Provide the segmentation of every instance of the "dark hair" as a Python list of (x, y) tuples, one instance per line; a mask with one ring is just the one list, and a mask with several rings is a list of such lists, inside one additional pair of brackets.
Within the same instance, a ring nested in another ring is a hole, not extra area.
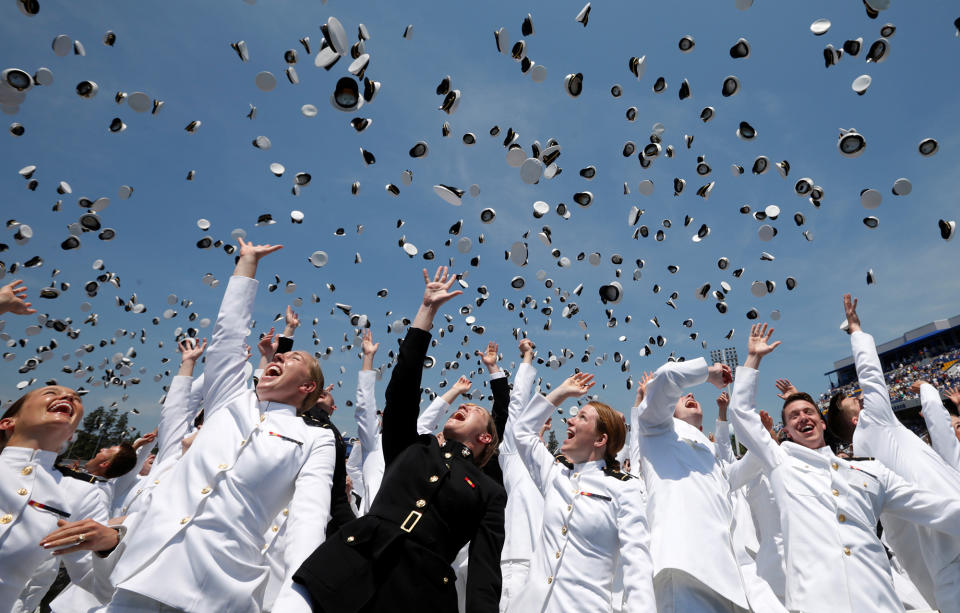
[(836, 393), (831, 398), (828, 408), (826, 421), (827, 425), (827, 431), (835, 437), (840, 442), (846, 444), (851, 444), (855, 427), (847, 415), (842, 405), (847, 396), (842, 393)]
[(118, 445), (119, 449), (104, 472), (104, 478), (111, 479), (121, 476), (131, 471), (135, 466), (137, 462), (137, 457), (136, 452), (131, 444), (127, 442), (123, 442)]
[[(0, 419), (6, 419), (15, 417), (21, 409), (29, 395), (37, 390), (31, 390), (12, 403), (9, 408), (5, 411)], [(0, 430), (0, 449), (3, 449), (7, 442), (10, 435), (8, 430)]]
[(203, 425), (204, 421), (204, 409), (201, 408), (198, 412), (196, 416), (193, 421), (193, 425), (195, 429), (199, 428)]
[(781, 422), (786, 426), (785, 411), (786, 407), (793, 402), (798, 401), (805, 401), (817, 408), (817, 405), (813, 398), (806, 392), (797, 392), (787, 396), (784, 401), (781, 411)]

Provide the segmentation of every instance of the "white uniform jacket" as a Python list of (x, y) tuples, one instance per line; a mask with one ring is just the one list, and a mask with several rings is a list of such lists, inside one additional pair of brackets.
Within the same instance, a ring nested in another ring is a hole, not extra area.
[(268, 571), (262, 560), (263, 535), (284, 505), (290, 508), (287, 530), (290, 537), (285, 553), (287, 576), (279, 598), (291, 592), (292, 574), (312, 551), (323, 542), (329, 514), (331, 485), (335, 454), (332, 431), (308, 426), (290, 405), (259, 401), (246, 384), (244, 342), (258, 283), (252, 279), (234, 276), (228, 283), (206, 358), (205, 383), (205, 422), (191, 448), (154, 491), (154, 500), (163, 500), (163, 504), (150, 504), (128, 536), (126, 549), (111, 578), (117, 586), (186, 611), (210, 611), (210, 607), (237, 612), (259, 611)]
[(630, 441), (633, 464), (641, 467), (647, 494), (647, 513), (652, 541), (651, 548), (655, 577), (663, 570), (674, 569), (687, 573), (727, 600), (743, 608), (749, 607), (732, 543), (733, 514), (729, 498), (729, 487), (720, 462), (716, 459), (714, 446), (702, 432), (690, 425), (673, 417), (676, 402), (683, 394), (682, 389), (706, 382), (708, 366), (703, 358), (689, 361), (666, 363), (657, 370), (653, 379), (648, 384), (643, 402), (632, 410)]
[(362, 513), (366, 514), (380, 486), (385, 468), (381, 443), (379, 421), (377, 413), (376, 392), (375, 388), (377, 377), (377, 372), (373, 370), (361, 370), (358, 375), (355, 416), (358, 427), (358, 437), (360, 441), (362, 464), (363, 486)]
[(520, 412), (529, 401), (537, 370), (530, 364), (522, 363), (517, 369), (510, 398), (508, 418), (504, 430), (503, 440), (500, 445), (498, 458), (503, 475), (503, 484), (507, 494), (505, 513), (505, 539), (500, 560), (530, 561), (533, 555), (534, 547), (540, 537), (542, 526), (544, 499), (539, 489), (532, 479), (522, 458), (519, 454), (515, 431), (516, 424)]
[(931, 384), (923, 384), (920, 389), (920, 395), (922, 412), (930, 437), (932, 446), (948, 465), (960, 472), (960, 441), (957, 437), (953, 427), (950, 415), (944, 406), (938, 391)]
[(876, 534), (876, 524), (882, 512), (953, 534), (960, 534), (960, 499), (944, 497), (909, 483), (876, 461), (849, 461), (836, 457), (829, 447), (810, 449), (788, 441), (779, 446), (770, 438), (754, 409), (758, 373), (754, 368), (740, 367), (737, 372), (729, 413), (744, 444), (762, 461), (780, 508), (786, 555), (786, 605), (789, 610), (810, 613), (859, 613), (865, 611), (903, 611), (902, 605), (894, 590), (890, 565), (885, 551)]
[(528, 587), (511, 604), (509, 610), (524, 613), (549, 611), (608, 612), (613, 609), (613, 584), (617, 565), (622, 563), (624, 589), (622, 610), (633, 613), (648, 613), (655, 610), (648, 532), (644, 509), (638, 502), (642, 494), (637, 478), (621, 473), (606, 473), (603, 460), (568, 465), (553, 457), (539, 438), (538, 430), (557, 408), (537, 393), (518, 417), (514, 427), (518, 452), (523, 459), (533, 480), (544, 496), (543, 525), (539, 541), (535, 546), (528, 576)]
[[(853, 437), (854, 452), (860, 456), (871, 456), (911, 483), (926, 489), (960, 500), (960, 472), (947, 465), (937, 452), (902, 424), (894, 414), (873, 337), (861, 331), (851, 333), (851, 344), (864, 404)], [(951, 601), (959, 597), (956, 591), (960, 576), (960, 538), (952, 538), (921, 525), (915, 525), (895, 516), (883, 516), (884, 535), (909, 576), (928, 602), (953, 611), (960, 611), (960, 602), (948, 603), (937, 597), (938, 586), (953, 584), (953, 591), (942, 595)]]
[[(107, 503), (102, 490), (93, 485), (63, 475), (52, 467), (57, 453), (20, 447), (7, 446), (0, 454), (0, 611), (10, 611), (30, 579), (37, 585), (50, 585), (56, 577), (58, 564), (44, 563), (52, 557), (52, 551), (43, 549), (38, 545), (42, 539), (57, 528), (57, 520), (77, 521), (90, 518), (102, 523), (107, 521)], [(61, 557), (72, 576), (82, 577), (88, 572), (91, 556), (90, 552), (78, 552)], [(38, 570), (43, 570), (43, 576), (37, 576)]]

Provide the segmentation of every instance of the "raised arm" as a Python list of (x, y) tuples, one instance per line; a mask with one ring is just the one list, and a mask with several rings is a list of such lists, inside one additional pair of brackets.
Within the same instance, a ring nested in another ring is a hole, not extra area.
[[(955, 469), (960, 470), (960, 441), (957, 437), (951, 418), (942, 401), (939, 392), (931, 385), (925, 381), (916, 381), (911, 386), (911, 390), (920, 395), (922, 414), (929, 432), (932, 446), (935, 450), (947, 464)], [(948, 397), (955, 402), (960, 401), (960, 389), (947, 390)]]
[(494, 420), (498, 438), (502, 440), (508, 416), (508, 408), (510, 400), (510, 390), (505, 374), (499, 366), (498, 361), (498, 344), (490, 341), (484, 353), (476, 352), (481, 355), (481, 359), (488, 372), (493, 402), (491, 413)]
[(533, 387), (536, 371), (532, 364), (534, 354), (532, 342), (528, 339), (523, 339), (520, 343), (519, 347), (522, 357), (522, 362), (514, 376), (513, 389), (510, 396), (508, 411), (508, 418), (504, 428), (504, 433), (499, 448), (501, 458), (506, 455), (518, 453), (515, 438), (515, 425), (519, 411), (528, 403)]
[(682, 395), (683, 389), (708, 381), (721, 389), (732, 380), (729, 367), (719, 363), (708, 367), (703, 357), (683, 362), (668, 362), (659, 368), (646, 386), (645, 396), (641, 402), (634, 410), (635, 422), (639, 429), (646, 431), (658, 430), (671, 423), (677, 401)]
[(362, 342), (363, 361), (362, 368), (358, 375), (355, 417), (358, 427), (358, 432), (362, 453), (362, 460), (366, 459), (370, 453), (379, 447), (377, 439), (378, 423), (375, 389), (377, 372), (373, 369), (374, 357), (379, 347), (379, 343), (373, 343), (371, 330), (366, 330)]
[(517, 417), (514, 428), (517, 450), (533, 480), (541, 492), (545, 494), (548, 485), (550, 472), (555, 464), (555, 459), (543, 444), (538, 433), (542, 425), (560, 405), (571, 399), (584, 395), (594, 385), (593, 376), (585, 373), (577, 373), (567, 379), (546, 397), (539, 394), (534, 395)]
[(246, 390), (246, 378), (243, 367), (247, 359), (247, 354), (244, 348), (244, 339), (247, 334), (258, 283), (254, 278), (259, 260), (263, 257), (281, 248), (281, 245), (255, 245), (244, 242), (242, 237), (239, 241), (241, 248), (233, 276), (228, 283), (214, 329), (210, 346), (207, 352), (207, 363), (204, 394), (206, 402), (206, 411), (208, 415), (224, 405), (229, 398)]
[(286, 309), (285, 318), (285, 326), (283, 334), (277, 340), (278, 344), (276, 350), (279, 353), (286, 353), (293, 349), (293, 338), (296, 330), (300, 325), (300, 321), (298, 316), (288, 304)]
[(430, 339), (429, 330), (432, 326), (434, 317), (442, 305), (455, 296), (462, 294), (460, 290), (449, 292), (450, 288), (456, 280), (456, 276), (448, 276), (447, 267), (438, 267), (432, 281), (424, 269), (425, 290), (423, 299), (413, 323), (399, 349), (397, 361), (385, 394), (385, 404), (382, 420), (382, 440), (385, 462), (387, 466), (408, 446), (418, 437), (417, 422), (423, 365)]
[(881, 465), (876, 465), (874, 473), (869, 476), (879, 480), (883, 489), (882, 511), (894, 515), (912, 523), (960, 538), (960, 496), (955, 492), (932, 492), (904, 479)]
[(473, 613), (496, 613), (499, 609), (502, 585), (500, 562), (502, 549), (505, 538), (505, 514), (506, 494), (498, 487), (496, 493), (489, 499), (483, 516), (475, 533), (471, 536), (468, 554), (468, 567), (465, 604), (466, 611)]
[(196, 364), (206, 348), (208, 342), (204, 339), (200, 342), (183, 340), (178, 343), (178, 349), (181, 355), (181, 363), (177, 374), (172, 381), (162, 408), (157, 437), (158, 452), (154, 464), (159, 465), (166, 459), (176, 453), (183, 438), (189, 432), (195, 412), (201, 405), (192, 403), (192, 396), (194, 380), (193, 376)]
[(851, 339), (852, 352), (860, 386), (863, 391), (863, 408), (858, 419), (888, 426), (897, 426), (901, 424), (894, 414), (885, 380), (873, 337), (862, 331), (857, 309), (858, 299), (851, 299), (850, 293), (844, 296), (844, 307)]
[(11, 312), (11, 313), (23, 315), (37, 313), (36, 309), (31, 308), (32, 304), (26, 301), (26, 295), (27, 289), (22, 280), (16, 280), (3, 286), (0, 290), (0, 314)]
[(472, 386), (472, 382), (464, 376), (461, 376), (443, 395), (437, 396), (419, 416), (417, 422), (417, 426), (418, 434), (429, 434), (434, 433), (441, 423), (444, 415), (449, 408), (460, 395), (468, 393)]
[(751, 330), (748, 342), (748, 355), (744, 366), (738, 368), (734, 386), (734, 393), (727, 413), (741, 441), (762, 464), (765, 471), (771, 471), (781, 463), (781, 451), (778, 445), (772, 440), (756, 410), (756, 394), (758, 379), (758, 369), (762, 358), (780, 345), (780, 340), (770, 344), (770, 339), (774, 330), (765, 324), (754, 324)]
[(720, 394), (716, 400), (718, 408), (718, 417), (715, 428), (716, 448), (716, 456), (722, 461), (728, 463), (732, 463), (736, 461), (730, 437), (730, 431), (729, 424), (727, 420), (727, 409), (729, 405), (729, 394), (725, 391)]

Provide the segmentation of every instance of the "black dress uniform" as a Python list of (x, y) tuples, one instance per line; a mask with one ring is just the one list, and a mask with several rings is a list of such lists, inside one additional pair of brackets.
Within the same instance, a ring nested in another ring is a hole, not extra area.
[(471, 613), (496, 613), (501, 591), (500, 556), (504, 538), (505, 490), (474, 463), (470, 449), (452, 439), (441, 445), (435, 436), (416, 434), (422, 369), (431, 334), (411, 327), (399, 350), (399, 356), (386, 391), (386, 402), (383, 415), (382, 442), (386, 467), (383, 482), (368, 514), (349, 523), (327, 537), (326, 541), (307, 559), (294, 576), (294, 580), (304, 585), (312, 597), (314, 610), (329, 613), (350, 613), (358, 611), (437, 611), (454, 613), (458, 610), (454, 571), (450, 566), (460, 549), (470, 541), (466, 610)]
[[(506, 377), (499, 377), (490, 380), (491, 394), (493, 398), (491, 413), (494, 420), (499, 441), (503, 440), (504, 431), (509, 413), (510, 388)], [(495, 455), (483, 468), (484, 472), (502, 486), (503, 482), (503, 473), (498, 459)]]

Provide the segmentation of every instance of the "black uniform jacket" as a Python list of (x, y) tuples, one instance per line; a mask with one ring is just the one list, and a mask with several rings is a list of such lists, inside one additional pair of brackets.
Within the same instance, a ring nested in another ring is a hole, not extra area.
[(450, 566), (460, 549), (470, 541), (466, 610), (471, 613), (494, 613), (498, 610), (501, 587), (500, 556), (504, 538), (505, 490), (475, 465), (469, 449), (457, 441), (447, 441), (442, 447), (435, 436), (417, 434), (422, 367), (431, 334), (412, 327), (404, 340), (386, 392), (382, 437), (386, 469), (381, 486), (368, 514), (349, 523), (328, 538), (301, 566), (293, 578), (306, 587), (313, 600), (314, 610), (329, 613), (349, 613), (357, 611), (435, 611), (456, 613), (455, 573)]

